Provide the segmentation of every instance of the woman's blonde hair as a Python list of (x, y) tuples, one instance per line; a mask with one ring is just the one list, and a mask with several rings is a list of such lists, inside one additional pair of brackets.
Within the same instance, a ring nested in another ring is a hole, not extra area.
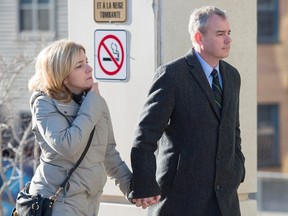
[(39, 54), (36, 60), (35, 73), (33, 77), (29, 80), (28, 87), (29, 91), (40, 91), (44, 92), (49, 96), (54, 99), (59, 100), (63, 102), (68, 102), (72, 99), (72, 94), (68, 88), (64, 85), (64, 81), (76, 64), (81, 50), (86, 52), (84, 47), (82, 45), (66, 39), (62, 39), (54, 42), (42, 50)]

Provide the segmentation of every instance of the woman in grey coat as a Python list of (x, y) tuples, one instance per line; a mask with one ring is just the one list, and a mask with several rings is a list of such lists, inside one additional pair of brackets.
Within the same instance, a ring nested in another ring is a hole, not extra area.
[(31, 181), (30, 194), (41, 194), (45, 197), (49, 197), (54, 194), (67, 175), (69, 171), (77, 162), (86, 146), (90, 134), (95, 125), (95, 130), (91, 144), (87, 153), (82, 162), (69, 179), (65, 189), (61, 191), (53, 208), (53, 216), (77, 215), (94, 216), (98, 213), (101, 195), (108, 176), (115, 180), (115, 184), (119, 186), (124, 195), (127, 195), (130, 185), (131, 173), (117, 151), (108, 107), (105, 101), (100, 95), (97, 83), (94, 83), (92, 76), (92, 69), (88, 64), (84, 46), (68, 40), (61, 40), (53, 43), (41, 51), (36, 62), (36, 72), (29, 82), (29, 88), (33, 93), (30, 101), (32, 116), (32, 130), (41, 149), (40, 163)]

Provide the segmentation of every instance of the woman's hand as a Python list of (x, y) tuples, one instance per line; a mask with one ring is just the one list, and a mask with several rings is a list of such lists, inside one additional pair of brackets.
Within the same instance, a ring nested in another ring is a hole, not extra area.
[(137, 207), (142, 207), (143, 209), (147, 209), (146, 208), (159, 202), (161, 197), (161, 195), (157, 195), (157, 196), (145, 198), (139, 198), (131, 200), (134, 202), (132, 203), (135, 203)]
[(92, 86), (90, 90), (90, 91), (96, 93), (94, 94), (100, 95), (99, 87), (97, 82), (95, 82)]

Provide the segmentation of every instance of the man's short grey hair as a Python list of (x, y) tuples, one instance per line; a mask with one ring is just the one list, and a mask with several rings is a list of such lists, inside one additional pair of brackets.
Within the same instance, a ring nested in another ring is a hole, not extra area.
[(197, 9), (191, 14), (189, 23), (188, 30), (190, 34), (192, 42), (193, 42), (194, 33), (199, 32), (203, 34), (204, 34), (206, 30), (210, 16), (214, 15), (215, 14), (226, 19), (228, 18), (226, 13), (227, 12), (219, 8), (212, 6), (205, 6)]

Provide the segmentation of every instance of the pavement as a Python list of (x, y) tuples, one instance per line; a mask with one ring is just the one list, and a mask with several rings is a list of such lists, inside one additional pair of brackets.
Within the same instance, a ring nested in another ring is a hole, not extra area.
[(275, 212), (259, 212), (258, 211), (257, 216), (288, 216), (288, 212), (284, 213), (286, 212), (283, 213)]

